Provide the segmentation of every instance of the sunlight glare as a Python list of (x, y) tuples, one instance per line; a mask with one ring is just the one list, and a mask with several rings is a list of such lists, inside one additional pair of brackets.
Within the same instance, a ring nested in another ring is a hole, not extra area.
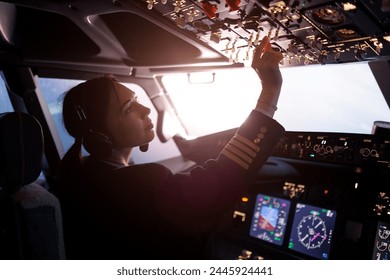
[[(390, 121), (390, 110), (367, 63), (351, 63), (353, 64), (317, 65), (281, 68), (283, 79), (282, 89), (274, 118), (289, 131), (312, 131), (358, 133), (370, 134), (375, 120)], [(208, 84), (189, 84), (186, 74), (164, 76), (163, 81), (174, 105), (177, 114), (189, 135), (198, 137), (237, 127), (239, 127), (254, 107), (261, 90), (261, 84), (255, 72), (249, 68), (218, 71), (215, 76), (215, 82)]]
[(186, 74), (180, 74), (165, 76), (163, 80), (169, 94), (174, 104), (180, 119), (185, 124), (186, 128), (190, 135), (202, 136), (211, 133), (236, 127), (240, 125), (255, 106), (259, 92), (261, 88), (258, 78), (252, 69), (248, 71), (244, 71), (245, 78), (248, 78), (250, 82), (242, 84), (242, 72), (239, 73), (234, 70), (227, 70), (220, 72), (216, 75), (214, 83), (190, 84), (188, 83)]

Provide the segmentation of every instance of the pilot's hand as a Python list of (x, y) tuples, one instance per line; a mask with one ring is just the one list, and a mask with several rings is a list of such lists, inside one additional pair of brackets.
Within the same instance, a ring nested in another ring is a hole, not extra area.
[(272, 117), (277, 109), (277, 104), (279, 97), (283, 80), (279, 67), (279, 63), (283, 58), (282, 52), (274, 51), (271, 47), (269, 39), (266, 35), (255, 50), (253, 59), (252, 63), (252, 67), (256, 72), (260, 78), (262, 83), (262, 91), (256, 106), (256, 110), (259, 110), (271, 117)]
[(282, 78), (281, 73), (279, 67), (279, 62), (284, 58), (281, 52), (272, 50), (269, 38), (265, 36), (255, 50), (253, 58), (251, 67), (254, 69), (261, 79), (263, 90), (280, 90), (282, 83)]

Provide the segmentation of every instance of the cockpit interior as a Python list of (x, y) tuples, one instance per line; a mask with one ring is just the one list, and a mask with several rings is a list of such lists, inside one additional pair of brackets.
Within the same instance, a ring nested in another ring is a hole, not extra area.
[[(137, 163), (156, 161), (176, 172), (185, 172), (219, 154), (249, 111), (261, 88), (250, 66), (254, 50), (264, 36), (269, 36), (272, 49), (283, 53), (283, 58), (279, 66), (284, 77), (282, 93), (275, 117), (287, 130), (247, 191), (223, 216), (218, 227), (209, 238), (210, 259), (253, 259), (390, 260), (390, 0), (352, 0), (113, 0), (1, 0), (0, 7), (0, 112), (16, 111), (31, 114), (41, 123), (44, 139), (44, 160), (39, 182), (54, 194), (56, 189), (53, 179), (62, 157), (73, 142), (62, 126), (60, 96), (72, 85), (102, 74), (113, 74), (120, 82), (138, 92), (139, 98), (152, 107), (157, 139), (147, 153), (135, 153), (133, 161)], [(243, 113), (236, 113), (237, 106)]]

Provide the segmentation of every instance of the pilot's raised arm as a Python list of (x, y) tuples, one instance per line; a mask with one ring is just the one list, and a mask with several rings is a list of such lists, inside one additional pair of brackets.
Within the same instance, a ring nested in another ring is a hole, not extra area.
[(255, 70), (259, 77), (262, 83), (262, 90), (259, 98), (256, 105), (256, 110), (260, 111), (271, 117), (272, 117), (277, 109), (277, 105), (282, 85), (282, 76), (279, 67), (279, 62), (284, 58), (281, 52), (272, 50), (268, 37), (264, 37), (260, 44), (255, 50), (254, 55), (251, 66)]
[[(181, 216), (182, 221), (186, 221), (186, 215), (195, 215), (190, 223), (195, 224), (197, 218), (201, 221), (215, 213), (219, 213), (232, 204), (245, 189), (247, 185), (251, 182), (274, 149), (285, 130), (279, 123), (272, 118), (276, 110), (282, 84), (282, 77), (279, 67), (279, 63), (284, 56), (279, 52), (272, 50), (268, 37), (264, 37), (254, 53), (252, 65), (262, 82), (262, 90), (254, 109), (222, 151), (216, 160), (209, 160), (203, 166), (194, 168), (189, 175), (176, 174), (162, 187), (158, 189), (160, 197), (166, 198), (159, 201), (169, 217), (175, 212), (176, 218)], [(181, 194), (173, 200), (169, 199), (176, 196), (171, 192)], [(175, 185), (174, 181), (180, 181), (180, 186)]]

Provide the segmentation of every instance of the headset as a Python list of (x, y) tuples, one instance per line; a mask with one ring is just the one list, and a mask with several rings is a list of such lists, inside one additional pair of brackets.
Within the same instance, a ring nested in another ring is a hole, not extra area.
[[(108, 157), (112, 154), (114, 150), (114, 146), (111, 140), (108, 136), (103, 133), (93, 129), (88, 128), (82, 137), (82, 143), (87, 152), (95, 156), (100, 158), (104, 158)], [(74, 108), (78, 118), (80, 121), (86, 123), (87, 121), (87, 117), (83, 109), (80, 105), (76, 105)], [(146, 152), (149, 147), (149, 143), (142, 145), (138, 148), (143, 152)], [(88, 127), (87, 123), (85, 127)]]

